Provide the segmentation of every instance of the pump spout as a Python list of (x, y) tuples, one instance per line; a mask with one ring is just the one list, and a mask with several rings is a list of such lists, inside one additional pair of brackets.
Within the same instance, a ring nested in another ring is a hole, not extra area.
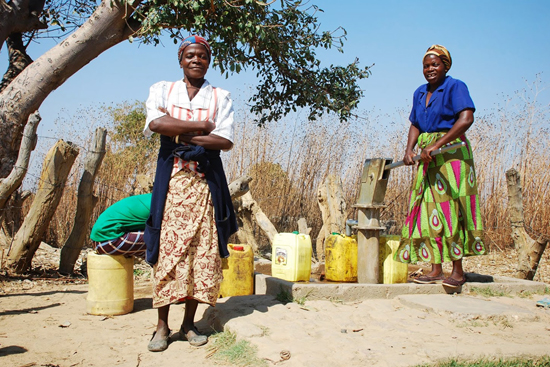
[(350, 237), (352, 234), (352, 227), (358, 225), (358, 221), (357, 220), (349, 219), (346, 222), (345, 233), (346, 231), (346, 236)]

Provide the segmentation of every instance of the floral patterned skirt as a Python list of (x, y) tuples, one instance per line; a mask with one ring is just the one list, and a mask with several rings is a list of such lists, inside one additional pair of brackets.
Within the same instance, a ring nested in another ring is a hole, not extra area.
[[(402, 233), (400, 245), (394, 256), (394, 260), (406, 263), (422, 261), (437, 264), (461, 259), (465, 256), (482, 255), (487, 253), (483, 238), (483, 230), (473, 158), (470, 142), (463, 136), (449, 144), (454, 144), (462, 141), (466, 143), (464, 147), (437, 155), (428, 165), (420, 162), (416, 178), (412, 186), (408, 215)], [(418, 147), (423, 148), (440, 139), (445, 133), (421, 133), (418, 139)]]
[(193, 298), (201, 302), (215, 305), (218, 295), (222, 274), (222, 266), (218, 248), (218, 238), (214, 215), (214, 210), (208, 185), (205, 179), (187, 169), (183, 169), (171, 178), (166, 199), (160, 237), (159, 258), (153, 269), (153, 307), (157, 308), (189, 298)]

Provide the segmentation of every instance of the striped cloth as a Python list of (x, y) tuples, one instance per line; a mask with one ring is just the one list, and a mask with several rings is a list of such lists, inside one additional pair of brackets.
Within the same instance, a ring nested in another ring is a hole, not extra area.
[(93, 242), (97, 254), (119, 255), (134, 256), (144, 258), (145, 256), (146, 245), (143, 238), (143, 231), (139, 231), (135, 232), (130, 232), (125, 234), (125, 235), (113, 240), (101, 242)]
[[(208, 109), (199, 108), (193, 111), (190, 106), (180, 107), (170, 100), (171, 93), (176, 83), (174, 81), (170, 87), (167, 98), (169, 102), (168, 107), (169, 115), (180, 120), (195, 121), (214, 121), (217, 109), (217, 92), (216, 88), (212, 88), (212, 92), (210, 97), (207, 101), (207, 97), (206, 93), (199, 93), (196, 95), (203, 98), (202, 105), (206, 106), (208, 103)], [(177, 173), (183, 169), (186, 168), (194, 172), (201, 177), (205, 176), (203, 173), (199, 172), (197, 167), (198, 165), (196, 161), (186, 161), (176, 156), (174, 159), (174, 166), (171, 175), (173, 177)], [(190, 134), (194, 135), (203, 135), (202, 131), (198, 131)], [(182, 143), (180, 144), (187, 145), (186, 143)]]

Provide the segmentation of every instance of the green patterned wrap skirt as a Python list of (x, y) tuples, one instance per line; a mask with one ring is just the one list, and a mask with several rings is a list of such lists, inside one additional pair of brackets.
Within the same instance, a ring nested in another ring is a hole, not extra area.
[[(474, 164), (470, 142), (463, 136), (448, 144), (466, 142), (466, 146), (434, 156), (429, 164), (419, 163), (417, 174), (412, 186), (409, 209), (399, 247), (394, 256), (394, 260), (406, 263), (422, 261), (437, 264), (458, 260), (466, 256), (482, 255), (487, 253), (483, 238), (483, 230)], [(418, 139), (418, 145), (422, 150), (444, 136), (445, 132), (421, 133)]]

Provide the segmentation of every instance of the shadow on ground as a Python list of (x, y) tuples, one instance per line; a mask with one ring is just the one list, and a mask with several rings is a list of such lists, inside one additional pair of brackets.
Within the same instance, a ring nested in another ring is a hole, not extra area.
[(19, 346), (13, 345), (12, 346), (8, 346), (0, 348), (0, 356), (5, 356), (15, 354), (19, 354), (26, 353), (28, 350), (25, 348)]

